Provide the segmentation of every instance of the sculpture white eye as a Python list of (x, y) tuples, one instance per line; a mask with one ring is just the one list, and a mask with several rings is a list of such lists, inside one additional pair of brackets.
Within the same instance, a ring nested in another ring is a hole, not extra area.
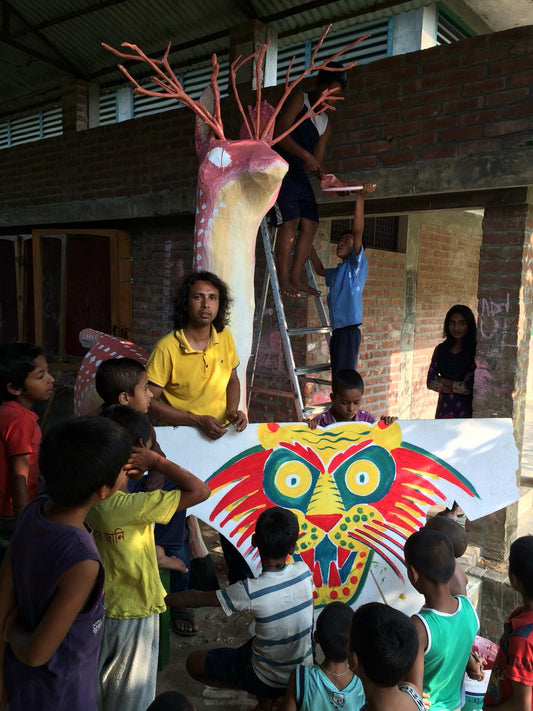
[(220, 168), (224, 168), (231, 164), (232, 160), (229, 154), (224, 148), (220, 147), (214, 147), (208, 154), (208, 160), (215, 165)]

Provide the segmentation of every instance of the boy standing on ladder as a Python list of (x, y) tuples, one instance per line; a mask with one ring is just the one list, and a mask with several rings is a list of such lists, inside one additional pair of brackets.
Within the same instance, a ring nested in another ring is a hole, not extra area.
[(376, 184), (365, 184), (356, 198), (352, 230), (342, 235), (336, 249), (336, 254), (342, 261), (336, 268), (325, 268), (313, 247), (310, 256), (314, 271), (320, 276), (324, 276), (329, 290), (327, 299), (332, 330), (330, 345), (330, 353), (332, 374), (340, 370), (357, 370), (361, 336), (359, 328), (362, 322), (362, 294), (368, 271), (368, 266), (362, 243), (362, 238), (364, 227), (364, 197), (375, 190)]

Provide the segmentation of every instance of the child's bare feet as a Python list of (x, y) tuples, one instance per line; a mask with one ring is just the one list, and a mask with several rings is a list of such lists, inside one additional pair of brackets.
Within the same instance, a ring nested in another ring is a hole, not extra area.
[(180, 559), (174, 556), (168, 556), (166, 555), (162, 546), (157, 545), (155, 546), (156, 552), (157, 564), (159, 569), (166, 569), (173, 570), (184, 573), (189, 572), (184, 562)]
[(320, 296), (320, 291), (313, 288), (308, 284), (299, 280), (294, 280), (293, 278), (292, 283), (292, 287), (297, 293), (301, 293), (308, 294), (314, 296)]
[(294, 298), (301, 296), (297, 289), (293, 287), (291, 283), (287, 281), (280, 281), (279, 284), (280, 292), (282, 295)]

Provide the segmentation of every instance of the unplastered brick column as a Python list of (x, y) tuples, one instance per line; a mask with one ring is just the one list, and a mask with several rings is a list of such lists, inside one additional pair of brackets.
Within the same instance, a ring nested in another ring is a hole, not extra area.
[(88, 127), (88, 84), (85, 80), (72, 78), (64, 82), (62, 96), (62, 114), (63, 132), (85, 131)]
[[(533, 317), (533, 243), (533, 207), (530, 202), (526, 204), (486, 208), (483, 223), (483, 238), (480, 257), (478, 297), (478, 335), (477, 364), (474, 395), (474, 417), (512, 417), (517, 448), (521, 451), (523, 443), (528, 370), (531, 365), (529, 359)], [(469, 526), (469, 541), (481, 546), (485, 557), (500, 560), (506, 560), (510, 543), (517, 535), (517, 504), (512, 505), (475, 522)]]

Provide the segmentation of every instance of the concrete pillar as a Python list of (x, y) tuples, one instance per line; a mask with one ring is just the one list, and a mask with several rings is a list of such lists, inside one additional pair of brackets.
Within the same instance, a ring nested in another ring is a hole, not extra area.
[(88, 85), (86, 81), (81, 79), (70, 78), (63, 83), (62, 100), (62, 115), (63, 133), (75, 131), (82, 131), (88, 129)]
[(88, 85), (88, 128), (93, 128), (99, 126), (100, 122), (100, 112), (99, 108), (100, 92), (100, 86), (95, 82), (90, 82)]
[[(239, 56), (244, 58), (261, 48), (268, 40), (269, 46), (265, 59), (261, 82), (261, 86), (276, 86), (277, 68), (277, 35), (273, 29), (257, 20), (252, 20), (236, 26), (230, 32), (230, 63)], [(237, 73), (237, 84), (244, 83), (256, 87), (255, 62), (249, 61)]]
[(401, 343), (400, 377), (399, 382), (398, 415), (399, 419), (410, 419), (413, 395), (414, 344), (416, 320), (417, 292), (419, 265), (420, 231), (420, 220), (415, 216), (401, 218), (400, 227), (401, 233), (405, 234), (406, 246), (405, 288), (404, 317), (402, 326)]
[(393, 16), (392, 51), (393, 55), (403, 54), (435, 46), (436, 42), (437, 22), (437, 4), (397, 14)]
[[(474, 398), (474, 417), (512, 417), (517, 448), (522, 451), (526, 418), (526, 399), (533, 320), (533, 202), (530, 190), (527, 202), (519, 205), (486, 207), (483, 223), (483, 238), (480, 256), (478, 295), (478, 340)], [(506, 560), (508, 549), (517, 532), (517, 505), (513, 504), (505, 509), (469, 524), (469, 541), (481, 547), (484, 556), (496, 560)], [(519, 482), (520, 471), (516, 474)]]

